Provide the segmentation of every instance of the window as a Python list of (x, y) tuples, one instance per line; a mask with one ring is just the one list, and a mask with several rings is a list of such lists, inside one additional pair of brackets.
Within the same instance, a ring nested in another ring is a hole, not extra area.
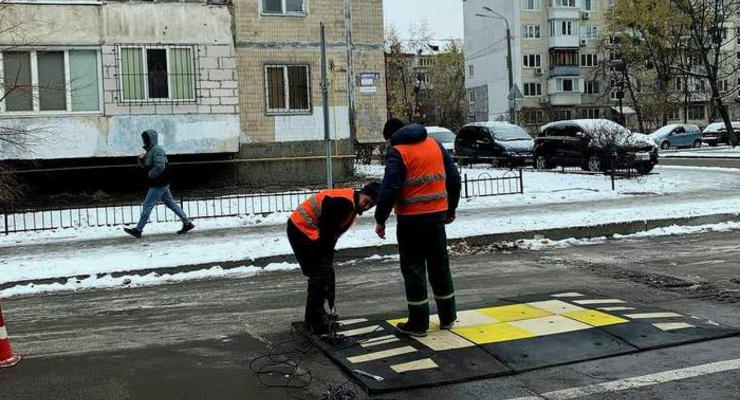
[(471, 90), (468, 91), (469, 101), (469, 103), (475, 103), (476, 101), (475, 91), (471, 89)]
[(597, 6), (598, 2), (597, 0), (583, 0), (583, 9), (586, 11), (595, 11)]
[(574, 21), (553, 21), (550, 23), (551, 31), (551, 36), (569, 36), (573, 35), (574, 29)]
[(667, 112), (666, 116), (668, 120), (679, 120), (680, 118), (680, 109), (679, 107), (675, 107)]
[(599, 94), (600, 92), (599, 82), (597, 81), (586, 81), (585, 84), (585, 93), (588, 94)]
[(307, 13), (306, 2), (307, 0), (262, 0), (262, 14), (281, 15), (304, 15)]
[(579, 64), (578, 51), (560, 50), (551, 50), (550, 55), (550, 67), (571, 66), (578, 66)]
[(581, 54), (581, 64), (579, 64), (583, 67), (594, 67), (598, 66), (598, 56), (595, 54)]
[(3, 81), (1, 97), (6, 96), (0, 103), (0, 110), (6, 112), (100, 112), (99, 56), (97, 50), (70, 50), (62, 49), (60, 50), (30, 51), (13, 51), (0, 54)]
[(193, 46), (119, 46), (119, 77), (120, 93), (119, 100), (123, 102), (196, 102), (196, 77)]
[(564, 92), (573, 92), (574, 90), (574, 80), (572, 79), (562, 79), (558, 81), (558, 87), (559, 91)]
[(265, 71), (267, 112), (272, 114), (289, 113), (305, 113), (311, 111), (309, 66), (305, 65), (266, 65)]
[(581, 117), (585, 119), (599, 119), (600, 117), (600, 109), (596, 108), (590, 108), (588, 109), (582, 109), (581, 112)]
[(536, 39), (541, 38), (541, 29), (540, 25), (524, 25), (522, 28), (522, 37), (526, 39)]
[(529, 97), (541, 96), (542, 94), (542, 87), (540, 83), (524, 83), (524, 96)]
[(705, 106), (703, 105), (693, 105), (688, 108), (688, 119), (693, 120), (704, 120), (705, 118)]
[(576, 1), (574, 0), (550, 0), (550, 6), (553, 7), (575, 7), (576, 5)]
[(717, 82), (720, 92), (725, 93), (729, 91), (729, 81), (727, 80), (720, 80)]
[[(571, 110), (554, 110), (552, 113), (553, 120), (555, 121), (570, 120), (572, 119), (573, 111)], [(553, 136), (565, 136), (564, 132), (560, 131), (552, 135)]]
[(525, 54), (523, 57), (523, 64), (525, 68), (540, 68), (541, 66), (541, 55), (537, 54)]
[(593, 39), (598, 37), (599, 35), (599, 30), (598, 26), (595, 26), (591, 25), (589, 26), (583, 26), (581, 29), (581, 35), (583, 39)]
[(475, 72), (474, 65), (470, 64), (468, 68), (469, 76), (471, 78), (473, 78), (475, 76)]
[(521, 6), (522, 10), (528, 11), (535, 10), (540, 10), (541, 8), (541, 0), (521, 0)]

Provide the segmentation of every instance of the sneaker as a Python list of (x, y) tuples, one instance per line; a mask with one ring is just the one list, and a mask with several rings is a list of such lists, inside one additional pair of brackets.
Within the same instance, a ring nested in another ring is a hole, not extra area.
[(396, 330), (400, 333), (409, 336), (422, 338), (427, 336), (427, 335), (426, 331), (420, 331), (414, 330), (409, 328), (407, 323), (398, 323), (396, 326)]
[(137, 228), (124, 228), (124, 231), (128, 234), (138, 239), (140, 239), (142, 236), (142, 232)]
[(187, 223), (189, 224), (184, 224), (182, 228), (178, 231), (177, 230), (177, 234), (185, 234), (196, 227), (192, 223), (192, 222)]

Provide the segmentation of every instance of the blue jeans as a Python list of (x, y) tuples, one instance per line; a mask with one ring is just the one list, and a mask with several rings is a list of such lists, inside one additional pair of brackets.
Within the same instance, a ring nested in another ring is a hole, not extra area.
[(183, 224), (187, 224), (190, 222), (187, 216), (176, 202), (173, 197), (170, 190), (169, 185), (159, 187), (150, 187), (143, 204), (140, 219), (137, 225), (138, 231), (143, 231), (143, 230), (149, 219), (151, 212), (158, 202), (161, 201), (181, 219)]

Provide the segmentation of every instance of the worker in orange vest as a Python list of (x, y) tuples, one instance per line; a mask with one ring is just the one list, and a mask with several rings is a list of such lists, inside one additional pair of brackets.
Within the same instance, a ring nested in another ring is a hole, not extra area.
[[(308, 277), (308, 285), (305, 315), (306, 326), (309, 331), (318, 335), (328, 334), (332, 323), (338, 318), (334, 315), (335, 283), (335, 274), (333, 266), (335, 246), (338, 240), (353, 224), (357, 216), (375, 206), (380, 186), (379, 182), (369, 182), (360, 191), (350, 188), (346, 189), (324, 190), (308, 198), (292, 214), (288, 222), (287, 233), (291, 246), (304, 275)], [(328, 314), (324, 306), (327, 302), (332, 314)]]
[(425, 127), (418, 124), (406, 125), (396, 117), (386, 123), (383, 134), (392, 147), (387, 151), (385, 173), (375, 213), (377, 235), (385, 239), (386, 222), (393, 208), (397, 217), (397, 236), (402, 274), (404, 279), (409, 315), (407, 322), (397, 324), (396, 329), (403, 334), (424, 338), (429, 327), (429, 301), (427, 291), (427, 273), (437, 306), (441, 329), (451, 329), (456, 319), (456, 310), (454, 286), (450, 270), (445, 225), (454, 221), (461, 190), (461, 180), (459, 172), (449, 153), (433, 138), (429, 137)]

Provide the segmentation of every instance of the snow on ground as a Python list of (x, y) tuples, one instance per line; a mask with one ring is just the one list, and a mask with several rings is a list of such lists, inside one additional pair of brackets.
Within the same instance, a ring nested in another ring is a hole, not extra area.
[[(117, 277), (107, 274), (100, 276), (91, 276), (83, 279), (69, 278), (63, 283), (17, 285), (0, 291), (0, 298), (5, 298), (55, 292), (71, 292), (90, 289), (121, 288), (132, 288), (153, 286), (211, 279), (239, 279), (252, 277), (260, 273), (297, 270), (300, 266), (290, 263), (273, 263), (261, 268), (253, 266), (244, 266), (227, 269), (217, 266), (206, 269), (172, 274), (159, 274), (154, 272), (144, 275), (129, 274)], [(560, 240), (551, 240), (543, 238), (520, 240), (508, 245), (523, 250), (534, 251), (603, 244), (611, 240), (626, 240), (653, 237), (686, 235), (710, 232), (726, 232), (740, 229), (740, 223), (734, 222), (696, 226), (674, 226), (656, 229), (629, 235), (614, 235), (610, 238), (602, 237), (583, 239), (572, 238)], [(400, 257), (396, 255), (383, 256), (375, 255), (360, 260), (352, 260), (337, 264), (338, 268), (356, 264), (361, 261), (386, 261), (391, 262), (398, 261)]]
[[(472, 198), (461, 200), (460, 210), (471, 209), (540, 205), (628, 198), (638, 194), (671, 194), (720, 189), (740, 188), (740, 170), (732, 169), (662, 166), (658, 166), (652, 175), (631, 179), (617, 179), (616, 190), (612, 192), (610, 177), (599, 174), (577, 174), (524, 170), (524, 194)], [(73, 228), (34, 232), (21, 232), (8, 235), (0, 235), (0, 246), (10, 246), (27, 244), (102, 239), (122, 236), (121, 227), (96, 227)], [(227, 229), (250, 228), (267, 225), (282, 225), (290, 214), (279, 212), (265, 215), (260, 214), (221, 218), (204, 218), (195, 220), (198, 231)], [(516, 172), (503, 169), (483, 168), (465, 169), (461, 171), (468, 176), (468, 193), (494, 190), (490, 183), (476, 183), (471, 181), (481, 178), (495, 178), (507, 176), (515, 176)], [(180, 228), (179, 222), (150, 223), (145, 230), (146, 235), (175, 232)], [(357, 166), (357, 172), (370, 178), (381, 179), (383, 172), (383, 166)], [(515, 180), (499, 185), (507, 185), (505, 189), (509, 191), (508, 185), (517, 185)]]
[(671, 158), (740, 158), (740, 147), (733, 148), (729, 147), (706, 147), (699, 149), (686, 149), (660, 152), (660, 157)]

